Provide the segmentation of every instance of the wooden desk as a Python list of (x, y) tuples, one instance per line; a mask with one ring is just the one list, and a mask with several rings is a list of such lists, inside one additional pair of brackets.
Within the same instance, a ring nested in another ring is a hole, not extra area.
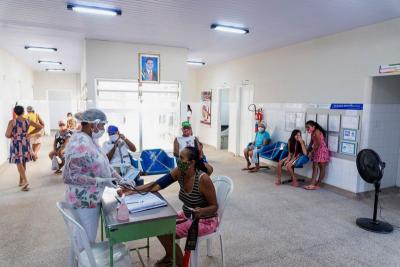
[[(175, 251), (176, 219), (177, 213), (169, 203), (166, 207), (162, 207), (136, 213), (130, 213), (129, 222), (119, 222), (117, 219), (117, 200), (115, 199), (116, 193), (115, 189), (106, 188), (102, 197), (102, 220), (109, 243), (110, 249), (110, 266), (113, 267), (113, 245), (119, 243), (168, 234), (173, 234), (173, 266), (176, 266), (175, 257)], [(147, 246), (141, 248), (147, 248), (147, 253), (149, 257), (149, 244), (147, 241)], [(159, 193), (154, 193), (158, 196), (164, 199)]]

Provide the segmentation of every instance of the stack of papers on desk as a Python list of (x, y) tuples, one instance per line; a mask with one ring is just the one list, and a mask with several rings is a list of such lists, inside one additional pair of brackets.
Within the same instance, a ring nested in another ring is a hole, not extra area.
[(148, 193), (144, 195), (138, 194), (130, 195), (125, 197), (125, 201), (130, 212), (135, 213), (133, 212), (138, 212), (156, 208), (160, 207), (167, 206), (167, 202), (163, 200), (157, 196), (151, 193)]

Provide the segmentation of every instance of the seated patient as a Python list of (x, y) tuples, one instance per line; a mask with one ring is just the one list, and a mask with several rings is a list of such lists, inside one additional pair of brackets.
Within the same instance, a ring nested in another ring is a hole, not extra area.
[(294, 174), (294, 166), (298, 158), (302, 155), (307, 155), (307, 149), (301, 135), (301, 131), (296, 129), (292, 131), (292, 132), (290, 137), (288, 141), (288, 156), (280, 161), (277, 168), (277, 177), (275, 183), (277, 185), (281, 185), (282, 167), (286, 166), (289, 173), (292, 179), (292, 186), (296, 187), (300, 186)]
[[(218, 224), (218, 218), (217, 216), (218, 206), (215, 188), (209, 176), (206, 172), (207, 170), (200, 158), (199, 150), (192, 147), (186, 147), (180, 153), (178, 161), (178, 167), (173, 170), (168, 174), (155, 181), (141, 186), (137, 186), (136, 190), (140, 192), (156, 192), (167, 187), (174, 182), (178, 181), (180, 187), (179, 194), (179, 199), (183, 202), (182, 211), (179, 212), (176, 220), (176, 237), (179, 239), (187, 236), (190, 227), (194, 218), (199, 218), (198, 232), (198, 236), (206, 235), (215, 231)], [(156, 266), (171, 266), (173, 246), (172, 245), (172, 235), (170, 234), (158, 237), (167, 254), (154, 265)], [(182, 262), (182, 252), (179, 245), (175, 243), (176, 249), (176, 258), (177, 266), (181, 266)], [(126, 188), (122, 188), (118, 190), (118, 195), (127, 194), (132, 194), (136, 192)]]
[(60, 129), (56, 132), (55, 137), (53, 144), (53, 150), (49, 153), (49, 157), (52, 161), (54, 157), (58, 158), (61, 162), (62, 163), (58, 165), (58, 169), (54, 172), (57, 174), (61, 174), (62, 172), (61, 170), (65, 163), (64, 152), (64, 150), (67, 144), (69, 139), (72, 135), (72, 131), (71, 131), (66, 127), (66, 123), (62, 120), (58, 121), (59, 128)]
[[(269, 133), (266, 130), (265, 125), (264, 123), (260, 123), (254, 141), (248, 144), (248, 145), (244, 150), (244, 154), (247, 164), (247, 166), (241, 170), (249, 170), (249, 172), (256, 172), (260, 169), (259, 162), (259, 152), (262, 148), (264, 146), (269, 144), (271, 140)], [(255, 167), (251, 167), (251, 166), (250, 157), (253, 163), (255, 163)]]
[(123, 178), (132, 179), (138, 178), (139, 171), (132, 166), (129, 151), (135, 152), (136, 148), (134, 144), (121, 133), (119, 131), (117, 126), (109, 125), (107, 131), (109, 136), (109, 140), (104, 142), (102, 148), (103, 152), (107, 155), (111, 165), (117, 173), (123, 177)]
[(213, 167), (209, 164), (203, 152), (203, 146), (199, 139), (193, 135), (193, 133), (191, 125), (189, 121), (185, 121), (181, 123), (182, 127), (182, 136), (179, 136), (175, 138), (174, 143), (173, 153), (176, 159), (178, 160), (179, 156), (179, 154), (184, 148), (189, 147), (193, 147), (198, 149), (200, 154), (200, 158), (206, 166), (208, 175), (211, 175), (213, 171)]

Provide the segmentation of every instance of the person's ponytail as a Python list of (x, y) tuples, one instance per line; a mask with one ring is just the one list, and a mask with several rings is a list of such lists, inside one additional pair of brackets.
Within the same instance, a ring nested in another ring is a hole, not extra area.
[(198, 170), (202, 171), (206, 173), (208, 171), (204, 163), (200, 158), (200, 153), (198, 148), (192, 147), (186, 147), (186, 149), (190, 152), (189, 155), (189, 160), (195, 160), (195, 169)]

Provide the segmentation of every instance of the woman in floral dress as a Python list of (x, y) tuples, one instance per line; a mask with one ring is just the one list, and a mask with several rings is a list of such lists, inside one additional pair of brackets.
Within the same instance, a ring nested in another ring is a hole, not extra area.
[(115, 182), (121, 178), (112, 168), (107, 157), (102, 151), (96, 141), (104, 134), (104, 126), (107, 122), (106, 115), (101, 111), (97, 109), (89, 109), (74, 116), (81, 122), (82, 130), (74, 133), (70, 139), (65, 149), (65, 166), (63, 178), (66, 185), (66, 201), (74, 207), (82, 225), (86, 231), (90, 242), (94, 242), (96, 238), (99, 216), (99, 210), (102, 194), (106, 186), (111, 187), (115, 187)]
[[(11, 139), (10, 149), (10, 153), (9, 162), (16, 165), (19, 173), (20, 178), (19, 185), (22, 191), (29, 191), (29, 184), (28, 179), (26, 173), (26, 163), (32, 160), (32, 155), (31, 148), (29, 140), (30, 135), (38, 133), (43, 127), (39, 124), (24, 118), (24, 107), (20, 106), (15, 106), (14, 111), (16, 118), (9, 121), (5, 136)], [(28, 130), (31, 125), (33, 128), (32, 132), (28, 135)]]

